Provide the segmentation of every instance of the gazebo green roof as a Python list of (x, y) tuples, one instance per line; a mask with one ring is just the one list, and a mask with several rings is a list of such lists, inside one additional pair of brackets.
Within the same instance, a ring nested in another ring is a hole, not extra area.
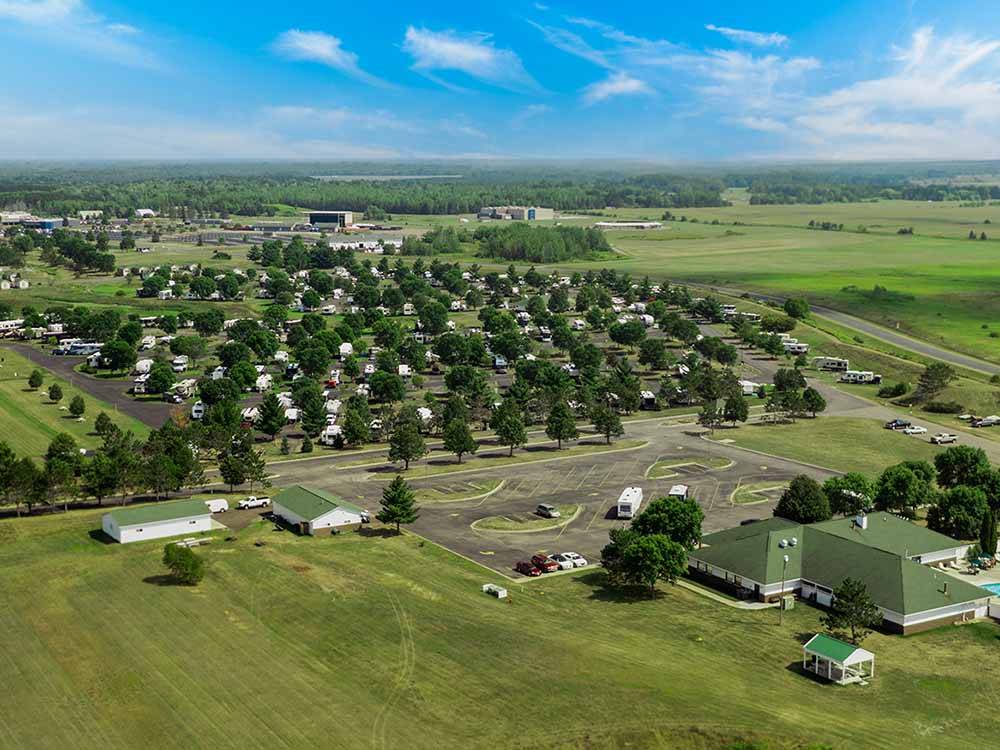
[(836, 638), (823, 634), (816, 634), (803, 646), (804, 650), (818, 655), (829, 660), (842, 664), (848, 661), (852, 655), (859, 651), (866, 651), (854, 645)]

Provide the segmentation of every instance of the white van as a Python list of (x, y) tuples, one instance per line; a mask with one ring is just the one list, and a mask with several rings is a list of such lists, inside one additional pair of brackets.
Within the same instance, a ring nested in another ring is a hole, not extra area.
[(641, 487), (628, 487), (623, 490), (618, 500), (617, 507), (617, 517), (621, 519), (630, 519), (637, 515), (641, 506), (643, 499), (643, 492)]
[(205, 503), (211, 513), (222, 513), (228, 511), (230, 506), (226, 499), (213, 499), (209, 500), (206, 500)]

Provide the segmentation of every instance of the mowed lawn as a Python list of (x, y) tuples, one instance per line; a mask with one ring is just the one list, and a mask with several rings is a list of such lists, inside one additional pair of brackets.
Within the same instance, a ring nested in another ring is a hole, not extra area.
[[(137, 420), (115, 411), (113, 406), (93, 398), (47, 370), (38, 367), (11, 349), (0, 347), (0, 440), (5, 440), (17, 454), (37, 457), (44, 454), (51, 440), (61, 432), (69, 433), (82, 448), (93, 448), (101, 445), (101, 440), (93, 431), (94, 420), (101, 411), (105, 411), (120, 428), (133, 431), (138, 437), (145, 437), (150, 429)], [(69, 415), (68, 406), (77, 394), (83, 396), (86, 408), (82, 423)], [(40, 369), (44, 376), (43, 386), (37, 391), (31, 390), (26, 383), (33, 369)], [(63, 390), (63, 398), (57, 405), (48, 399), (48, 387), (57, 382)]]
[(98, 512), (0, 522), (0, 625), (6, 646), (0, 659), (5, 708), (0, 716), (0, 746), (12, 748), (434, 748), (723, 748), (738, 740), (756, 740), (771, 750), (814, 746), (842, 748), (964, 748), (991, 744), (1000, 697), (990, 686), (1000, 677), (1000, 628), (986, 623), (946, 628), (908, 638), (874, 634), (864, 643), (879, 659), (873, 684), (843, 688), (820, 683), (797, 673), (801, 640), (818, 629), (818, 612), (803, 604), (788, 612), (779, 628), (775, 610), (747, 611), (730, 608), (682, 588), (665, 586), (658, 600), (626, 600), (603, 588), (599, 569), (511, 586), (509, 601), (494, 600), (479, 590), (496, 576), (415, 537), (350, 534), (332, 538), (301, 538), (258, 523), (197, 551), (207, 559), (208, 575), (196, 589), (162, 584), (161, 544), (107, 545), (87, 534), (100, 525)]
[(735, 445), (821, 466), (843, 472), (854, 471), (875, 475), (888, 466), (909, 460), (931, 460), (942, 449), (929, 443), (928, 436), (910, 436), (888, 430), (877, 420), (846, 417), (820, 417), (813, 419), (800, 419), (790, 424), (756, 423), (744, 425), (738, 429), (716, 432), (716, 437), (732, 440)]

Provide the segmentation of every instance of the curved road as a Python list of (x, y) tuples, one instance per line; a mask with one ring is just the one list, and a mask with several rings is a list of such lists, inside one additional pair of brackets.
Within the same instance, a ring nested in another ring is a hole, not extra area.
[[(814, 314), (846, 327), (853, 329), (900, 348), (970, 370), (991, 375), (1000, 372), (1000, 365), (938, 346), (906, 335), (861, 318), (823, 306), (810, 305)], [(721, 286), (691, 283), (690, 286), (721, 292), (736, 297), (746, 294), (752, 297), (783, 304), (786, 298), (778, 296)]]

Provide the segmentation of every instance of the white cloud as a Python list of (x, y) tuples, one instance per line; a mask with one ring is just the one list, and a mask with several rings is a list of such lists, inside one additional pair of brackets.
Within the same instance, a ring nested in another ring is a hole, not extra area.
[(707, 24), (706, 29), (721, 34), (732, 41), (763, 47), (768, 46), (782, 46), (788, 43), (789, 39), (786, 35), (775, 32), (766, 33)]
[(976, 39), (961, 35), (938, 37), (930, 26), (914, 32), (907, 47), (892, 49), (891, 68), (881, 77), (859, 81), (808, 100), (792, 121), (806, 143), (824, 154), (839, 158), (992, 158), (1000, 156), (1000, 134), (996, 127), (1000, 114), (1000, 39)]
[(64, 20), (82, 7), (81, 0), (0, 0), (0, 18), (6, 18), (28, 24), (47, 23)]
[(423, 132), (424, 128), (416, 124), (402, 120), (392, 113), (384, 110), (367, 111), (348, 107), (322, 108), (297, 105), (277, 105), (263, 108), (262, 113), (273, 122), (285, 125), (292, 125), (310, 128), (327, 128), (347, 130), (367, 130), (372, 131), (389, 130), (401, 132)]
[(163, 69), (164, 65), (149, 44), (140, 45), (129, 41), (126, 37), (136, 35), (139, 30), (127, 23), (111, 22), (95, 12), (82, 0), (0, 0), (0, 18), (21, 25), (27, 33), (61, 47), (73, 47), (95, 56), (121, 65), (156, 70)]
[(769, 133), (788, 133), (789, 127), (786, 123), (774, 118), (763, 116), (747, 116), (734, 119), (737, 123), (748, 129)]
[(585, 104), (590, 105), (601, 102), (613, 97), (652, 94), (653, 90), (648, 84), (623, 72), (612, 73), (608, 78), (590, 85), (584, 90), (582, 99)]
[(106, 27), (109, 32), (114, 34), (129, 35), (136, 35), (141, 33), (141, 30), (132, 25), (124, 23), (112, 23)]
[(338, 37), (319, 31), (304, 31), (296, 29), (290, 29), (279, 35), (272, 45), (272, 49), (277, 53), (291, 60), (316, 62), (325, 65), (363, 82), (374, 85), (386, 85), (385, 82), (361, 69), (358, 63), (358, 56), (342, 47), (342, 42)]
[(436, 71), (458, 71), (490, 84), (512, 90), (539, 89), (538, 84), (525, 69), (518, 55), (513, 51), (495, 47), (489, 34), (479, 32), (463, 33), (452, 31), (437, 31), (409, 26), (406, 31), (402, 49), (413, 58), (412, 69), (447, 87), (455, 86), (435, 76)]

